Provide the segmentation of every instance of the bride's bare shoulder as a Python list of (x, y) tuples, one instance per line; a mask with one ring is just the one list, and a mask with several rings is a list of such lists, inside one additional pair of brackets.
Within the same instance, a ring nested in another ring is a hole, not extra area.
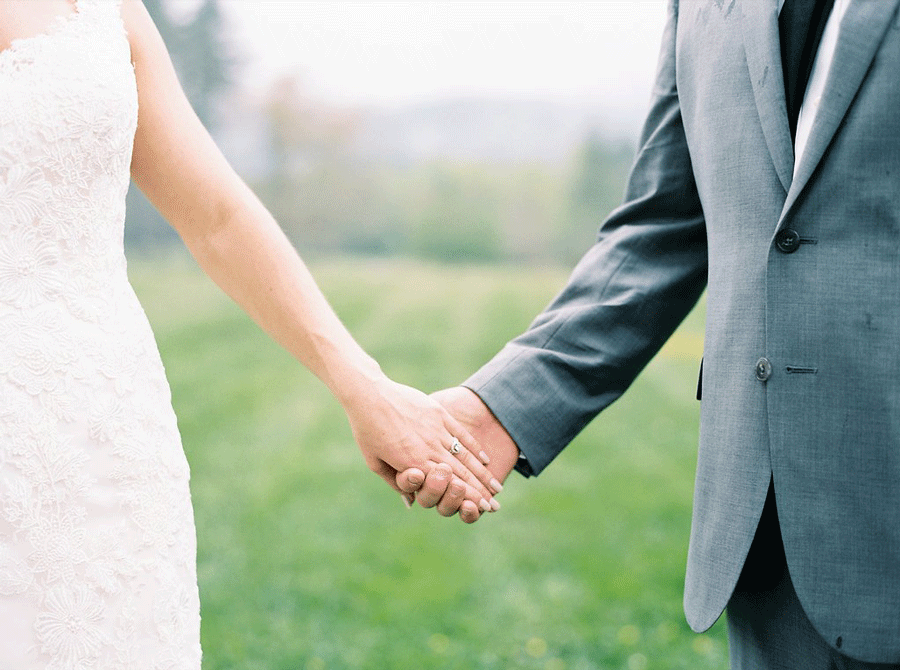
[(5, 0), (0, 3), (0, 52), (10, 47), (14, 41), (34, 37), (48, 32), (57, 20), (72, 14), (76, 11), (75, 0)]
[(122, 0), (121, 5), (122, 17), (131, 47), (132, 57), (136, 65), (140, 62), (148, 63), (168, 59), (168, 53), (164, 44), (153, 21), (141, 0)]

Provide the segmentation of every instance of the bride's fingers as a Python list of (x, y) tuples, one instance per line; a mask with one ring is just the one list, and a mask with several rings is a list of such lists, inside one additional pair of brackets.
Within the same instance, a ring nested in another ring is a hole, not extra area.
[(444, 420), (445, 426), (453, 436), (457, 438), (464, 447), (470, 451), (473, 456), (477, 454), (477, 461), (483, 466), (489, 465), (490, 460), (478, 441), (461, 422), (457, 420), (445, 410)]
[(468, 488), (466, 497), (476, 503), (480, 502), (473, 494), (477, 493), (478, 496), (486, 499), (490, 505), (492, 510), (499, 509), (499, 504), (494, 499), (494, 491), (489, 484), (493, 476), (489, 471), (482, 472), (479, 468), (484, 468), (467, 449), (461, 448), (457, 454), (448, 456), (452, 459), (450, 463), (454, 475), (464, 482)]
[(469, 503), (477, 506), (477, 508), (484, 512), (497, 512), (500, 508), (500, 503), (496, 501), (493, 497), (483, 498), (479, 498), (479, 491), (468, 484), (463, 483), (466, 491), (461, 504)]
[(491, 509), (499, 509), (499, 504), (494, 499), (493, 493), (489, 487), (484, 484), (478, 476), (469, 469), (472, 459), (471, 454), (462, 447), (456, 455), (448, 453), (447, 457), (442, 457), (442, 461), (451, 467), (452, 474), (464, 482), (467, 487), (466, 498), (479, 504), (482, 498), (488, 502)]
[(469, 472), (476, 476), (480, 483), (487, 487), (491, 494), (496, 494), (502, 491), (503, 487), (501, 483), (495, 478), (492, 472), (483, 465), (480, 459), (476, 458), (470, 448), (462, 447), (456, 455), (457, 460), (468, 469)]
[[(490, 496), (500, 492), (503, 487), (490, 470), (486, 468), (482, 460), (473, 455), (482, 451), (480, 445), (464, 426), (454, 419), (448, 414), (445, 419), (445, 427), (450, 431), (451, 439), (451, 444), (447, 445), (448, 451), (455, 456), (455, 460), (464, 467), (463, 471), (454, 466), (454, 473), (470, 484), (479, 488), (473, 480), (473, 477), (488, 490)], [(453, 437), (459, 443), (453, 442)], [(453, 449), (455, 444), (458, 449)], [(452, 451), (458, 451), (454, 455)]]

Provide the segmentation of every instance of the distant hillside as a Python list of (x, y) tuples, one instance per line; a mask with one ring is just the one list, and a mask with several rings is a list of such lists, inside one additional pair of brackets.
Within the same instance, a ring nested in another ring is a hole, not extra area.
[[(357, 110), (352, 150), (360, 160), (370, 163), (393, 165), (406, 165), (436, 158), (473, 162), (504, 163), (533, 162), (556, 165), (569, 161), (591, 134), (607, 139), (614, 145), (634, 144), (642, 113), (611, 112), (592, 105), (543, 101), (467, 98), (426, 103), (389, 110), (381, 109)], [(216, 133), (217, 141), (239, 172), (252, 179), (265, 176), (271, 163), (271, 140), (263, 112), (245, 103), (227, 107)]]
[(468, 161), (557, 163), (570, 160), (589, 135), (598, 135), (616, 143), (632, 143), (638, 131), (637, 124), (638, 115), (617, 118), (595, 107), (544, 101), (487, 99), (470, 98), (450, 100), (413, 106), (391, 111), (374, 111), (366, 114), (357, 136), (357, 148), (362, 156), (380, 162), (412, 162), (437, 157)]

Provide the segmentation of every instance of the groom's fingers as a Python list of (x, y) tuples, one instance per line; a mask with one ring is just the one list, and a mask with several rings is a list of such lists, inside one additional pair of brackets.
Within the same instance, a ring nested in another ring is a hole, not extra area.
[[(451, 516), (459, 507), (463, 500), (468, 500), (479, 509), (484, 512), (494, 512), (500, 509), (500, 505), (494, 498), (490, 491), (485, 492), (479, 481), (473, 477), (472, 473), (464, 467), (460, 461), (456, 460), (451, 464), (441, 463), (451, 468), (451, 476), (450, 481), (462, 486), (462, 497), (454, 506), (452, 500), (445, 506), (449, 510), (452, 506), (452, 510), (444, 516)], [(428, 507), (434, 506), (436, 501), (432, 503), (431, 499), (435, 496), (439, 499), (449, 494), (448, 488), (449, 484), (439, 479), (429, 484), (434, 469), (427, 476), (423, 489), (428, 489), (434, 493), (426, 493), (426, 500), (430, 503)], [(459, 455), (467, 453), (463, 447)]]
[[(470, 500), (466, 499), (467, 488), (460, 480), (452, 478), (449, 484), (445, 484), (446, 480), (442, 475), (439, 479), (434, 477), (429, 485), (430, 495), (432, 499), (444, 492), (437, 504), (439, 513), (445, 516), (452, 516), (458, 507), (461, 520), (466, 523), (473, 523), (480, 518), (481, 512), (478, 505)], [(425, 483), (426, 477), (423, 471), (417, 468), (411, 468), (396, 474), (396, 484), (400, 490), (414, 501)], [(426, 499), (428, 506), (433, 506), (431, 500)], [(444, 470), (440, 475), (447, 474)]]
[(465, 523), (470, 524), (476, 522), (480, 517), (480, 512), (477, 506), (472, 502), (468, 500), (464, 500), (460, 508), (459, 513), (460, 519)]
[(441, 516), (448, 517), (455, 515), (465, 499), (466, 489), (465, 485), (458, 479), (454, 478), (446, 488), (446, 492), (437, 503), (437, 511)]
[(422, 486), (417, 493), (417, 500), (422, 507), (429, 508), (434, 507), (445, 494), (453, 478), (453, 472), (449, 465), (445, 463), (438, 464), (428, 473)]
[[(441, 512), (445, 516), (451, 516), (462, 504), (465, 499), (471, 503), (471, 511), (468, 516), (472, 520), (464, 519), (469, 522), (479, 519), (480, 511), (492, 511), (493, 509), (488, 501), (482, 497), (480, 491), (466, 484), (461, 480), (453, 476), (452, 466), (448, 464), (435, 465), (429, 472), (428, 479), (422, 470), (418, 468), (410, 468), (401, 472), (395, 473), (395, 487), (400, 491), (407, 494), (412, 494), (426, 507), (434, 507), (439, 499), (449, 494), (449, 485), (451, 481), (459, 485), (454, 488), (454, 493), (458, 494), (459, 500), (452, 498), (445, 502), (444, 507), (447, 513)], [(420, 490), (424, 491), (424, 500), (421, 496)], [(460, 455), (466, 451), (462, 450)]]
[(399, 489), (405, 493), (416, 493), (422, 486), (425, 480), (425, 475), (423, 471), (417, 468), (410, 468), (396, 474), (396, 483)]

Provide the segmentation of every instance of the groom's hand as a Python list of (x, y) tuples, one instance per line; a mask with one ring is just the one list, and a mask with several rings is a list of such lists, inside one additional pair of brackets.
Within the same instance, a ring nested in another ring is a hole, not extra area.
[[(467, 523), (472, 523), (480, 517), (481, 511), (473, 502), (465, 499), (466, 488), (462, 481), (454, 476), (449, 466), (441, 464), (430, 471), (427, 477), (420, 469), (412, 468), (397, 474), (396, 481), (398, 488), (409, 496), (409, 501), (417, 500), (422, 507), (429, 508), (436, 507), (439, 514), (443, 516), (453, 516), (458, 511), (462, 520)], [(499, 510), (499, 502), (495, 508)]]
[[(474, 392), (464, 387), (454, 387), (431, 394), (433, 398), (443, 405), (454, 418), (465, 426), (485, 451), (489, 459), (488, 468), (499, 482), (504, 481), (515, 465), (519, 453), (516, 444), (489, 409)], [(423, 507), (437, 507), (438, 512), (444, 516), (451, 516), (459, 511), (461, 519), (468, 524), (479, 519), (480, 512), (474, 504), (464, 500), (453, 477), (446, 477), (435, 469), (427, 477), (423, 477), (421, 471), (409, 470), (399, 473), (397, 477), (398, 486), (408, 493), (414, 493)]]
[(519, 456), (518, 447), (502, 425), (477, 394), (466, 387), (457, 386), (432, 393), (431, 397), (439, 402), (447, 411), (470, 431), (489, 457), (488, 467), (497, 479), (502, 483), (512, 470)]

